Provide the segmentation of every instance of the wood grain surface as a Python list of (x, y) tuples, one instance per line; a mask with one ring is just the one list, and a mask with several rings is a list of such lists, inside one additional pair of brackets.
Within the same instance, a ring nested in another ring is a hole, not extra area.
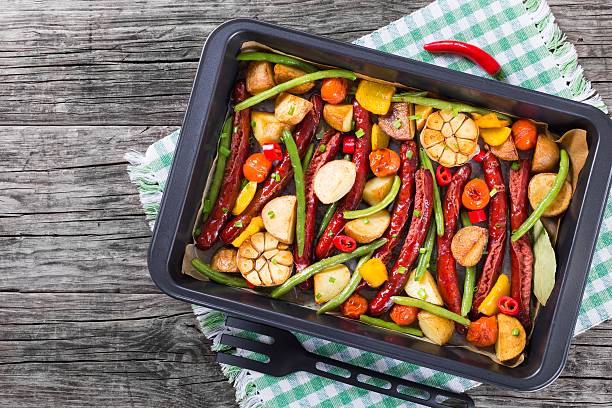
[[(201, 49), (208, 33), (218, 24), (232, 17), (253, 17), (349, 42), (427, 4), (428, 0), (373, 2), (309, 0), (298, 6), (289, 1), (213, 1), (209, 2), (148, 0), (132, 1), (4, 0), (0, 9), (0, 292), (0, 406), (14, 407), (79, 406), (138, 406), (235, 407), (234, 391), (221, 374), (207, 341), (198, 330), (190, 306), (162, 295), (149, 278), (146, 266), (146, 252), (150, 234), (134, 188), (128, 181), (123, 154), (130, 149), (141, 151), (181, 123)], [(550, 387), (534, 393), (514, 392), (484, 385), (470, 392), (479, 406), (572, 407), (612, 406), (612, 323), (608, 322), (577, 337), (572, 343), (569, 361), (560, 378)], [(557, 22), (576, 46), (585, 72), (608, 104), (612, 104), (612, 9), (607, 1), (550, 0)]]

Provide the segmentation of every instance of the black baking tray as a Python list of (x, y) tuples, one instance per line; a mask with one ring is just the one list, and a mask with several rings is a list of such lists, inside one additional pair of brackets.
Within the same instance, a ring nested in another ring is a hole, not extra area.
[[(550, 384), (561, 372), (566, 360), (610, 185), (612, 148), (612, 121), (599, 110), (588, 105), (353, 45), (248, 19), (235, 19), (221, 25), (209, 35), (202, 54), (172, 167), (151, 243), (148, 261), (151, 277), (162, 291), (175, 298), (220, 310), (254, 321), (307, 334), (475, 380), (518, 390), (535, 390)], [(439, 346), (330, 315), (318, 316), (314, 310), (296, 304), (209, 282), (200, 282), (180, 272), (186, 245), (193, 243), (192, 232), (208, 175), (216, 153), (217, 139), (239, 67), (235, 58), (243, 42), (255, 41), (291, 55), (436, 93), (445, 97), (548, 123), (553, 132), (560, 133), (573, 128), (582, 128), (588, 132), (589, 155), (581, 174), (572, 202), (561, 223), (556, 248), (558, 266), (557, 282), (546, 307), (541, 308), (523, 363), (514, 369), (499, 365), (488, 358), (465, 349)]]

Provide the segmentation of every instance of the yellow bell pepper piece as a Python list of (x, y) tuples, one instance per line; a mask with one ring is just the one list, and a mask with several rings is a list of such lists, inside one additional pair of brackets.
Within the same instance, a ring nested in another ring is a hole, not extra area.
[(248, 238), (252, 235), (256, 233), (264, 230), (264, 226), (262, 217), (258, 216), (253, 218), (247, 227), (232, 243), (233, 246), (237, 248)]
[(376, 258), (372, 258), (365, 263), (360, 267), (358, 271), (361, 276), (367, 283), (371, 287), (375, 288), (380, 286), (388, 279), (388, 275), (386, 267), (384, 263), (380, 259)]
[(238, 196), (234, 207), (232, 210), (232, 215), (238, 215), (242, 213), (247, 207), (252, 200), (256, 192), (257, 188), (257, 182), (249, 181), (241, 190)]
[(498, 309), (497, 304), (499, 299), (503, 296), (510, 296), (510, 281), (507, 275), (501, 274), (494, 285), (489, 293), (485, 298), (478, 308), (479, 312), (488, 316), (490, 316), (498, 313)]
[(509, 121), (499, 119), (496, 114), (492, 112), (483, 116), (482, 116), (475, 120), (476, 124), (481, 128), (496, 128), (508, 126), (510, 124)]
[(498, 146), (503, 144), (507, 140), (511, 133), (511, 128), (507, 127), (501, 127), (497, 128), (486, 128), (480, 130), (480, 135), (486, 143), (492, 146)]
[(356, 99), (362, 107), (372, 113), (379, 115), (386, 115), (390, 107), (392, 97), (395, 92), (395, 86), (366, 80), (361, 80), (358, 86), (355, 96)]
[(374, 124), (372, 128), (371, 142), (372, 146), (372, 150), (383, 149), (388, 147), (390, 137), (382, 130), (378, 124)]

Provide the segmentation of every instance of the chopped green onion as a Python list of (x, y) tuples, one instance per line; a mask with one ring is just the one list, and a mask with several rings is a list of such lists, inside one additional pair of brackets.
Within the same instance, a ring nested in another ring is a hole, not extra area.
[(233, 133), (237, 133), (238, 132), (238, 128), (239, 127), (235, 126), (233, 128)]
[(328, 234), (329, 237), (332, 237), (334, 235), (333, 231), (330, 231)]
[(512, 336), (519, 336), (520, 332), (518, 328), (513, 328), (512, 333), (511, 331)]
[(268, 210), (267, 216), (268, 214), (269, 218), (273, 219), (275, 216), (275, 215), (274, 211), (270, 210), (269, 212)]
[(255, 128), (256, 126), (256, 122), (253, 120), (252, 119), (250, 123), (252, 128)]
[(405, 274), (406, 270), (406, 267), (402, 266), (400, 266), (399, 268), (398, 266), (397, 273), (401, 274)]
[(229, 212), (229, 209), (225, 207), (223, 207), (222, 210), (223, 213), (226, 214)]
[(413, 152), (410, 150), (408, 150), (406, 154), (406, 156), (408, 159), (412, 159), (413, 155)]
[(330, 282), (328, 283), (333, 283), (331, 284), (335, 283), (336, 279), (335, 277), (329, 277), (328, 281)]
[(512, 170), (519, 170), (520, 166), (519, 162), (515, 162), (517, 161), (513, 162), (511, 166)]
[(390, 237), (395, 238), (399, 237), (398, 236), (398, 234), (394, 234)]
[(243, 223), (240, 221), (236, 221), (234, 224), (234, 226), (238, 228), (242, 228), (243, 227)]
[(423, 254), (427, 252), (428, 251), (426, 247), (422, 247), (420, 248), (419, 249), (419, 253)]
[(422, 118), (422, 115), (418, 114), (417, 115), (413, 115), (408, 117), (408, 120), (418, 120)]
[(289, 115), (293, 115), (295, 111), (295, 106), (293, 105), (291, 105), (287, 113)]
[(364, 225), (365, 224), (369, 224), (370, 223), (369, 218), (368, 220), (367, 218), (363, 220)]
[(317, 299), (321, 298), (322, 295), (319, 293), (318, 292), (315, 296), (315, 299)]
[(355, 132), (355, 136), (358, 138), (359, 138), (363, 137), (365, 133), (363, 129), (359, 128), (361, 129), (359, 129)]
[(402, 124), (400, 120), (398, 119), (396, 120), (391, 124), (397, 129), (398, 129), (402, 127)]
[(414, 210), (413, 215), (413, 216), (417, 218), (421, 216), (421, 212), (419, 210)]
[(498, 190), (496, 188), (493, 188), (491, 191), (490, 189), (489, 196), (492, 197), (497, 194)]
[(278, 262), (276, 258), (275, 257), (271, 259), (271, 262), (276, 265), (278, 264)]
[(420, 288), (417, 293), (420, 299), (425, 300), (427, 299), (427, 294), (424, 288)]
[(319, 151), (321, 152), (325, 152), (326, 150), (326, 145), (324, 144), (320, 144), (319, 147)]

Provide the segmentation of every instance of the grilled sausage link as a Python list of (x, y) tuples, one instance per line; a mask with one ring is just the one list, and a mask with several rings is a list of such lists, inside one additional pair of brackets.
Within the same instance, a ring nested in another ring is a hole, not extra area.
[[(233, 133), (230, 147), (231, 151), (227, 161), (227, 165), (224, 172), (222, 184), (223, 188), (209, 216), (203, 223), (200, 234), (196, 240), (197, 246), (202, 249), (208, 249), (213, 245), (230, 216), (230, 211), (234, 206), (240, 190), (242, 173), (242, 167), (247, 157), (249, 150), (250, 124), (250, 117), (251, 109), (246, 109), (235, 113), (233, 119)], [(241, 102), (249, 97), (246, 87), (245, 81), (236, 82), (233, 92), (233, 98), (236, 104)]]
[(352, 188), (342, 200), (324, 232), (318, 242), (315, 250), (315, 254), (318, 259), (328, 257), (333, 247), (333, 239), (343, 228), (346, 223), (342, 213), (347, 210), (354, 210), (358, 205), (361, 200), (362, 194), (369, 168), (369, 155), (371, 151), (371, 124), (369, 114), (356, 100), (353, 103), (353, 109), (356, 131), (360, 129), (363, 131), (363, 135), (356, 139), (355, 148), (355, 152), (352, 159), (356, 167), (356, 178)]
[(306, 217), (304, 241), (304, 249), (301, 257), (298, 255), (297, 246), (294, 246), (294, 257), (297, 273), (309, 265), (310, 265), (312, 254), (312, 248), (315, 237), (315, 228), (317, 207), (319, 202), (314, 191), (314, 177), (321, 167), (329, 161), (334, 159), (338, 152), (342, 141), (342, 137), (341, 133), (333, 131), (325, 134), (319, 145), (324, 146), (324, 150), (317, 148), (313, 156), (309, 166), (305, 174)]
[[(293, 170), (290, 157), (286, 151), (281, 161), (272, 170), (260, 189), (258, 189), (254, 197), (243, 213), (233, 218), (221, 232), (221, 239), (226, 243), (232, 242), (249, 224), (254, 217), (258, 216), (265, 205), (276, 196), (291, 182), (293, 174)], [(317, 94), (310, 96), (310, 100), (313, 104), (313, 108), (305, 117), (299, 125), (293, 136), (301, 158), (304, 156), (308, 146), (311, 142), (320, 120), (323, 105), (321, 97)]]
[(503, 263), (506, 242), (507, 228), (507, 216), (508, 206), (507, 193), (499, 160), (489, 151), (485, 156), (483, 162), (483, 168), (485, 180), (490, 190), (496, 189), (496, 194), (491, 198), (489, 206), (489, 220), (488, 231), (489, 233), (488, 252), (483, 269), (478, 281), (471, 312), (472, 320), (478, 317), (478, 308), (495, 283), (497, 279)]
[(411, 222), (407, 236), (398, 258), (392, 268), (389, 278), (382, 289), (378, 292), (370, 303), (369, 308), (369, 314), (373, 316), (377, 316), (387, 311), (392, 305), (390, 298), (399, 294), (404, 287), (409, 277), (412, 268), (419, 254), (419, 250), (423, 244), (431, 221), (433, 206), (433, 181), (431, 173), (426, 169), (419, 169), (415, 175), (416, 192), (414, 208)]
[[(534, 257), (533, 254), (529, 234), (525, 234), (515, 242), (511, 242), (510, 252), (511, 258), (511, 296), (519, 303), (519, 313), (517, 317), (528, 332), (531, 326), (530, 315), (530, 304)], [(528, 216), (528, 186), (529, 180), (530, 164), (528, 159), (521, 159), (519, 170), (511, 170), (509, 178), (509, 187), (511, 200), (510, 207), (510, 215), (511, 229), (515, 230), (519, 228)]]
[[(444, 235), (437, 237), (438, 256), (437, 263), (437, 284), (442, 298), (449, 310), (460, 315), (461, 309), (461, 293), (460, 293), (455, 259), (452, 254), (451, 249), (451, 242), (457, 230), (458, 219), (461, 203), (461, 196), (464, 188), (471, 174), (471, 167), (468, 163), (458, 169), (453, 175), (445, 195), (443, 203), (444, 223)], [(456, 325), (459, 330), (465, 331), (464, 326), (460, 325)]]
[(408, 227), (409, 213), (414, 194), (414, 184), (415, 174), (418, 164), (418, 157), (417, 146), (414, 141), (407, 141), (401, 144), (400, 149), (401, 166), (400, 171), (401, 187), (393, 209), (389, 227), (384, 236), (388, 241), (376, 251), (373, 257), (380, 259), (386, 265), (389, 261), (393, 249), (397, 244)]

